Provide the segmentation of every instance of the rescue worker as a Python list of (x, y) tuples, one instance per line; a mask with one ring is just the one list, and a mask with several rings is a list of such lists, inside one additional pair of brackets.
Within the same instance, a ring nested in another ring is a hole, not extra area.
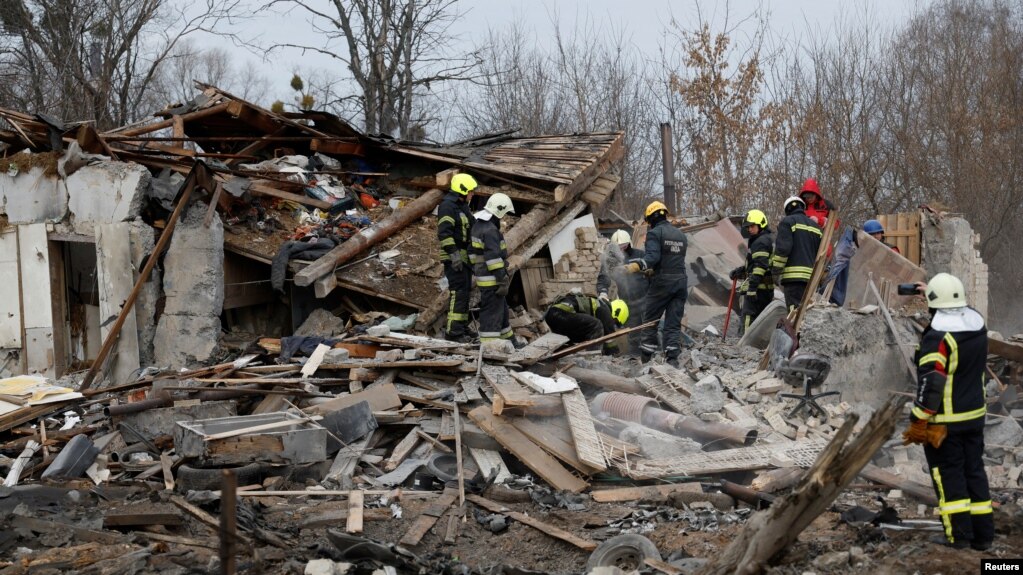
[(472, 279), (472, 270), (469, 264), (468, 250), (470, 234), (474, 220), (468, 205), (472, 193), (477, 186), (476, 180), (469, 174), (460, 173), (453, 176), (450, 185), (450, 190), (443, 198), (438, 208), (437, 236), (440, 243), (441, 253), (440, 257), (449, 289), (449, 303), (444, 337), (452, 341), (467, 342), (475, 338), (475, 334), (468, 331), (469, 313), (469, 301)]
[[(663, 344), (667, 363), (679, 368), (681, 325), (687, 294), (686, 256), (687, 240), (686, 235), (667, 220), (668, 211), (665, 205), (659, 201), (654, 201), (645, 209), (645, 218), (649, 226), (643, 257), (627, 264), (626, 269), (629, 273), (645, 272), (651, 277), (645, 300), (642, 323), (646, 323), (663, 318)], [(658, 326), (654, 324), (642, 330), (641, 356), (644, 363), (649, 361), (658, 350)]]
[(813, 272), (813, 268), (822, 237), (821, 229), (805, 214), (805, 203), (801, 198), (793, 196), (787, 199), (784, 205), (785, 216), (779, 224), (773, 255), (771, 261), (775, 282), (780, 284), (784, 293), (786, 304), (790, 311), (799, 306)]
[(830, 215), (831, 211), (835, 209), (834, 205), (829, 201), (824, 198), (815, 179), (807, 178), (800, 192), (799, 196), (804, 202), (806, 215), (823, 229)]
[[(629, 308), (626, 302), (621, 299), (610, 301), (601, 298), (569, 293), (559, 299), (546, 310), (544, 318), (551, 331), (568, 337), (572, 343), (580, 343), (592, 340), (614, 332), (629, 320)], [(617, 354), (619, 350), (614, 342), (603, 343), (603, 353), (608, 354)]]
[(748, 248), (745, 265), (735, 268), (730, 275), (731, 279), (746, 278), (737, 291), (743, 294), (741, 332), (745, 333), (751, 324), (774, 299), (774, 287), (771, 272), (771, 257), (774, 245), (774, 236), (769, 228), (767, 216), (761, 210), (751, 209), (743, 220), (742, 235), (748, 240)]
[(509, 319), (509, 310), (506, 298), (511, 282), (511, 276), (508, 272), (507, 263), (508, 254), (503, 235), (500, 229), (500, 221), (507, 213), (514, 213), (514, 208), (510, 198), (504, 193), (495, 193), (488, 200), (483, 209), (474, 214), (475, 222), (471, 228), (469, 256), (481, 295), (480, 323), (479, 334), (481, 343), (503, 339), (514, 341)]
[(994, 539), (993, 513), (989, 485), (984, 466), (985, 374), (988, 351), (988, 337), (983, 316), (967, 305), (964, 287), (959, 278), (940, 272), (925, 285), (919, 284), (932, 316), (930, 324), (923, 333), (916, 353), (917, 371), (917, 391), (910, 417), (911, 424), (903, 436), (905, 444), (922, 443), (939, 503), (939, 512), (944, 528), (944, 537), (934, 541), (957, 548), (971, 547), (977, 550), (988, 550)]
[(880, 221), (875, 219), (871, 219), (866, 221), (863, 226), (863, 231), (874, 238), (883, 243), (897, 253), (901, 253), (898, 247), (890, 244), (885, 241), (884, 228)]
[[(629, 233), (621, 229), (612, 235), (611, 240), (602, 262), (596, 285), (599, 298), (610, 302), (609, 292), (612, 285), (616, 286), (618, 298), (622, 299), (634, 313), (628, 315), (627, 327), (634, 327), (641, 324), (643, 304), (649, 282), (644, 274), (626, 274), (618, 272), (628, 261), (641, 259), (644, 255), (642, 250), (632, 247)], [(626, 353), (630, 355), (639, 355), (641, 332), (635, 331), (628, 334), (629, 348)]]

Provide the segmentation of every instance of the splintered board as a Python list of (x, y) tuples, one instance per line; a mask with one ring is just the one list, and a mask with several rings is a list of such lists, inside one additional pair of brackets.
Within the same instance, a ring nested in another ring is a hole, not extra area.
[(551, 332), (541, 336), (522, 349), (518, 350), (510, 356), (509, 362), (519, 364), (525, 366), (531, 365), (543, 359), (562, 346), (569, 341), (568, 337)]
[(678, 413), (684, 413), (688, 411), (689, 398), (692, 393), (688, 386), (692, 383), (690, 378), (679, 370), (665, 365), (652, 365), (651, 372), (656, 376), (656, 380), (652, 378), (637, 378), (637, 380), (644, 389), (660, 401), (670, 407)]
[(588, 465), (600, 471), (606, 470), (607, 466), (600, 440), (594, 425), (587, 402), (581, 391), (578, 388), (560, 395), (579, 459)]
[(484, 379), (488, 382), (495, 392), (493, 408), (495, 414), (499, 414), (507, 407), (528, 407), (534, 404), (531, 392), (513, 378), (506, 368), (494, 366), (484, 366), (482, 372)]
[(472, 421), (514, 455), (524, 464), (556, 489), (578, 493), (588, 488), (588, 483), (574, 475), (551, 456), (503, 418), (493, 414), (488, 406), (480, 406), (470, 412), (469, 416)]
[(811, 467), (818, 454), (827, 446), (828, 440), (819, 439), (768, 446), (755, 446), (731, 449), (713, 452), (701, 452), (675, 457), (639, 461), (630, 469), (632, 478), (656, 478), (672, 476), (713, 474), (736, 471), (761, 469), (774, 466), (774, 462), (783, 460), (800, 467)]

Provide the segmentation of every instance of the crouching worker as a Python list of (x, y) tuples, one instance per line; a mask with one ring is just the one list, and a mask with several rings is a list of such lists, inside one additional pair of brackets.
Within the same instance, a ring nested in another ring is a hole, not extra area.
[[(614, 332), (628, 321), (629, 309), (625, 301), (618, 299), (609, 302), (603, 299), (576, 294), (568, 294), (563, 296), (548, 308), (544, 318), (552, 332), (568, 337), (572, 343), (580, 343), (592, 340)], [(608, 354), (619, 354), (616, 343), (608, 341), (603, 344), (603, 353)]]
[(916, 396), (911, 413), (911, 425), (903, 435), (904, 443), (922, 443), (939, 504), (939, 512), (944, 528), (944, 535), (933, 542), (961, 549), (968, 547), (982, 551), (991, 548), (994, 536), (993, 512), (989, 485), (984, 466), (985, 377), (988, 348), (988, 336), (983, 317), (975, 310), (967, 306), (964, 287), (960, 280), (948, 273), (938, 273), (922, 290), (932, 316), (930, 324), (924, 331), (916, 354), (918, 383)]

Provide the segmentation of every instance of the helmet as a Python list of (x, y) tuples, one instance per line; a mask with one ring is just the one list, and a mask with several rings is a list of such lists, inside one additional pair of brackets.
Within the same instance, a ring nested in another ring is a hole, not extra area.
[(744, 227), (751, 225), (757, 225), (762, 229), (768, 227), (768, 220), (765, 214), (761, 210), (753, 209), (749, 210), (743, 223)]
[(967, 305), (965, 297), (965, 290), (961, 281), (957, 278), (947, 273), (937, 273), (928, 283), (925, 292), (929, 308), (939, 309), (964, 307)]
[(804, 183), (800, 193), (801, 194), (806, 192), (815, 194), (819, 197), (822, 197), (819, 187), (815, 179), (809, 177)]
[(503, 193), (494, 193), (488, 200), (484, 207), (484, 209), (500, 219), (504, 217), (508, 213), (515, 213), (513, 205), (510, 197)]
[(617, 245), (626, 244), (631, 244), (631, 237), (629, 233), (624, 230), (617, 230), (611, 237), (611, 242)]
[(464, 196), (473, 191), (478, 185), (475, 179), (470, 174), (460, 173), (454, 175), (451, 180), (450, 189), (455, 192)]
[(649, 204), (646, 208), (644, 218), (649, 219), (652, 215), (663, 212), (663, 215), (667, 215), (667, 208), (662, 202), (658, 201), (654, 201)]
[(787, 199), (784, 204), (784, 210), (787, 215), (796, 209), (805, 209), (806, 205), (804, 201), (800, 197), (796, 196), (792, 196)]
[(863, 231), (868, 234), (884, 233), (884, 229), (882, 224), (878, 220), (874, 219), (870, 219), (865, 222), (863, 226)]
[(612, 316), (619, 325), (625, 325), (629, 317), (629, 311), (628, 306), (624, 300), (620, 299), (616, 299), (610, 302)]

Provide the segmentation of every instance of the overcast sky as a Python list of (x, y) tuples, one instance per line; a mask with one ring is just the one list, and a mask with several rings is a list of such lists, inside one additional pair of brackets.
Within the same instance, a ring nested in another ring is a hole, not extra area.
[[(733, 24), (763, 7), (768, 17), (769, 27), (776, 37), (790, 39), (811, 35), (826, 39), (839, 19), (860, 18), (868, 14), (870, 19), (881, 24), (897, 25), (928, 0), (741, 0), (700, 2), (703, 14), (698, 14), (697, 3), (691, 0), (459, 0), (458, 6), (464, 15), (453, 24), (451, 32), (469, 45), (490, 29), (500, 30), (519, 20), (534, 30), (539, 43), (550, 33), (552, 20), (556, 17), (563, 29), (569, 30), (584, 25), (617, 32), (653, 59), (673, 18), (686, 28), (693, 28), (700, 15), (720, 27), (726, 15)], [(307, 54), (303, 56), (293, 51), (274, 51), (265, 57), (262, 66), (273, 81), (273, 94), (288, 95), (287, 83), (295, 69), (338, 69), (337, 61), (322, 55)], [(305, 11), (296, 10), (249, 24), (249, 31), (255, 28), (262, 30), (260, 41), (265, 45), (281, 42), (314, 44)], [(311, 4), (329, 13), (328, 0), (308, 0)], [(257, 58), (239, 51), (239, 56)], [(210, 40), (211, 44), (221, 44), (216, 40)]]

